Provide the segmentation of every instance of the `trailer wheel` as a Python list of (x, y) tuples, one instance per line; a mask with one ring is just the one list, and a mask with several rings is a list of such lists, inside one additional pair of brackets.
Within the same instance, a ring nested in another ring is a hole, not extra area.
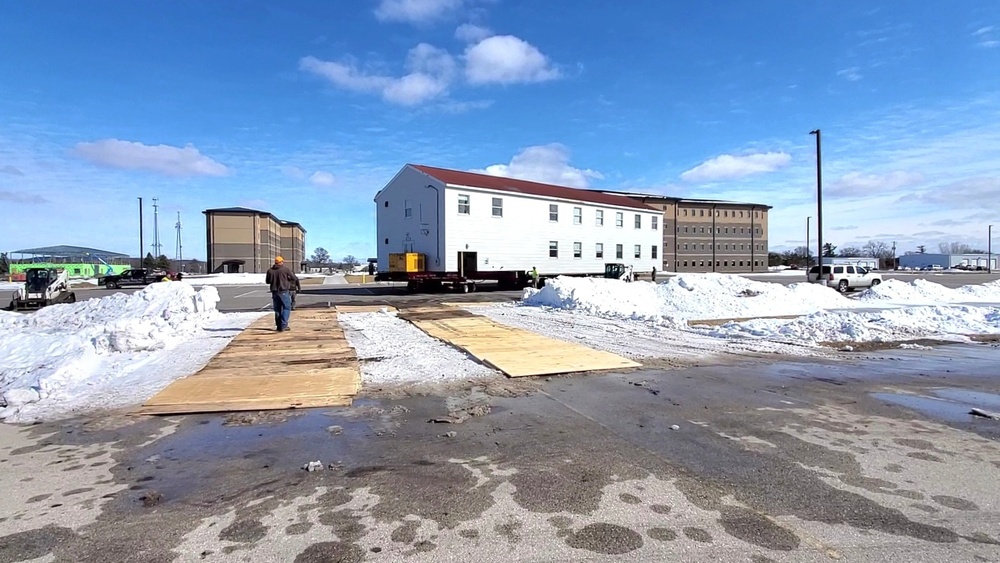
[(460, 284), (456, 284), (456, 288), (459, 292), (464, 293), (469, 293), (470, 289), (469, 284), (463, 283), (458, 283)]
[(468, 291), (471, 292), (475, 292), (477, 288), (476, 283), (474, 282), (470, 282), (468, 285)]

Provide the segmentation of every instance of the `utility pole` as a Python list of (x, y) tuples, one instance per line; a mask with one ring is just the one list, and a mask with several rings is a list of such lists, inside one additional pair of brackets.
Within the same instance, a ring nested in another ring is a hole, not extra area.
[(143, 261), (145, 250), (143, 236), (143, 198), (138, 196), (139, 212), (139, 234), (140, 252), (138, 257), (139, 259), (139, 268), (143, 267)]
[[(805, 246), (806, 250), (806, 268), (808, 269), (810, 266), (810, 260), (808, 255), (809, 251), (810, 241), (810, 226), (811, 216), (807, 216), (806, 227), (806, 242)], [(821, 275), (821, 272), (818, 273)]]
[[(822, 176), (821, 153), (821, 129), (815, 129), (809, 133), (816, 136), (816, 164), (817, 186), (817, 238), (818, 250), (819, 278), (822, 278), (823, 252), (822, 210)], [(824, 280), (823, 285), (826, 285)]]
[(988, 273), (992, 273), (992, 263), (993, 265), (992, 256), (992, 225), (988, 225), (988, 263), (987, 265), (988, 269)]
[(158, 228), (158, 198), (153, 198), (154, 218), (154, 241), (153, 245), (154, 253), (154, 258), (157, 258), (162, 255), (161, 247)]
[(891, 269), (895, 270), (896, 268), (896, 241), (893, 241), (892, 246), (892, 262)]
[(176, 233), (176, 241), (175, 258), (178, 262), (182, 262), (183, 258), (182, 245), (182, 225), (180, 216), (180, 212), (178, 210), (177, 215), (177, 221), (175, 225)]

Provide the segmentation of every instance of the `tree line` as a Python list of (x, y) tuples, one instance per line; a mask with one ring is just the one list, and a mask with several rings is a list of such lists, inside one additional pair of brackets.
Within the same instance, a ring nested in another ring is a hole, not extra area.
[[(845, 258), (854, 257), (873, 258), (881, 261), (890, 261), (896, 258), (893, 246), (883, 241), (870, 240), (861, 247), (853, 246), (839, 247), (827, 242), (823, 246), (823, 258), (840, 257)], [(804, 246), (800, 246), (792, 250), (783, 252), (769, 252), (769, 266), (787, 265), (807, 266), (815, 263), (815, 253), (810, 249)], [(939, 253), (944, 254), (984, 254), (987, 252), (975, 248), (965, 243), (955, 242), (939, 243)], [(926, 245), (918, 245), (916, 251), (906, 251), (906, 255), (926, 253)]]
[(338, 262), (334, 262), (331, 258), (329, 253), (324, 247), (317, 247), (309, 258), (309, 268), (316, 268), (325, 269), (329, 272), (336, 270), (350, 270), (361, 264), (354, 255), (346, 255)]

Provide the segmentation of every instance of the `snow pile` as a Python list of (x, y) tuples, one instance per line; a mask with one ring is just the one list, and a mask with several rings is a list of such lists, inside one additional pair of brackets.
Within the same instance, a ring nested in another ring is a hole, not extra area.
[(922, 338), (961, 337), (972, 334), (1000, 334), (1000, 309), (989, 307), (959, 306), (929, 306), (892, 309), (876, 312), (822, 312), (791, 320), (769, 319), (758, 319), (742, 322), (733, 322), (709, 329), (698, 329), (701, 333), (723, 338), (754, 338), (809, 345), (815, 345), (826, 342), (890, 342)]
[(662, 284), (643, 282), (627, 283), (615, 280), (561, 277), (548, 281), (541, 290), (526, 289), (523, 301), (525, 305), (582, 311), (589, 314), (603, 317), (650, 321), (667, 324), (677, 324), (693, 319), (698, 320), (808, 314), (827, 309), (848, 309), (865, 305), (841, 295), (831, 288), (815, 284), (803, 283), (788, 285), (756, 281), (735, 275), (711, 274), (687, 274), (672, 277)]
[[(201, 366), (187, 367), (190, 363), (208, 359), (203, 352), (220, 349), (228, 342), (227, 336), (199, 345), (183, 354), (177, 347), (207, 336), (204, 328), (235, 325), (233, 335), (259, 315), (227, 318), (215, 309), (220, 296), (215, 288), (196, 289), (184, 283), (157, 283), (131, 295), (121, 294), (70, 304), (50, 306), (32, 314), (0, 314), (0, 420), (29, 420), (36, 416), (46, 416), (48, 404), (56, 411), (63, 402), (82, 406), (115, 403), (105, 395), (121, 394), (119, 379), (145, 373), (161, 387), (173, 379), (187, 375)], [(159, 388), (151, 389), (146, 377), (128, 381), (130, 396), (151, 395)], [(147, 364), (167, 364), (167, 374), (149, 374)], [(22, 413), (30, 405), (34, 415)], [(160, 361), (166, 357), (172, 357), (169, 363)]]
[(862, 301), (883, 302), (912, 305), (929, 305), (947, 303), (980, 302), (1000, 303), (1000, 282), (996, 281), (981, 285), (971, 285), (953, 289), (922, 279), (918, 279), (908, 282), (889, 278), (879, 285), (864, 291), (857, 298)]

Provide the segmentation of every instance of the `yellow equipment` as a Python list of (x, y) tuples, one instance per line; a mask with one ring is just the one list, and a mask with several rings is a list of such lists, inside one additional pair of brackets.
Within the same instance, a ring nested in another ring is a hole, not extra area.
[(421, 253), (391, 253), (389, 256), (389, 272), (400, 272), (413, 273), (425, 271), (425, 255)]

